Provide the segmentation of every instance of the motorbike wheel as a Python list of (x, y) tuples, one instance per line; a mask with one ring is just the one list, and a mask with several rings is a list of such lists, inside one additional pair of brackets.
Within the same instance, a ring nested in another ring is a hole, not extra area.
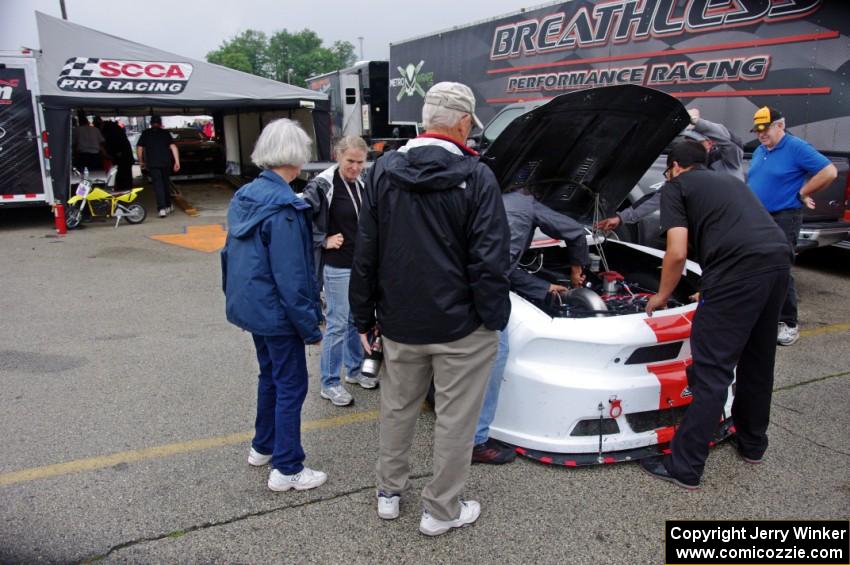
[(77, 228), (80, 224), (82, 220), (82, 208), (74, 206), (68, 206), (65, 211), (65, 220), (67, 229), (73, 229)]
[(127, 214), (124, 216), (128, 223), (133, 224), (137, 224), (143, 222), (146, 217), (146, 210), (143, 205), (136, 203), (127, 205)]

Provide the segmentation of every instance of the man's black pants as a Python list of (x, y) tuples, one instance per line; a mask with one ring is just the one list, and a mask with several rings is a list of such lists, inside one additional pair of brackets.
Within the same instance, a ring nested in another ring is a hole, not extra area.
[(169, 207), (171, 202), (170, 195), (170, 167), (149, 167), (148, 172), (156, 195), (157, 209), (161, 210)]
[(710, 288), (703, 292), (694, 318), (690, 341), (694, 364), (687, 370), (688, 386), (694, 397), (672, 441), (672, 456), (666, 463), (669, 473), (686, 482), (698, 482), (702, 475), (711, 440), (721, 418), (729, 386), (735, 377), (735, 368), (737, 364), (736, 392), (732, 407), (732, 415), (741, 451), (749, 457), (760, 458), (768, 446), (767, 432), (773, 383), (777, 327), (780, 311), (786, 295), (790, 269), (782, 269), (756, 274), (748, 278)]
[[(788, 209), (771, 213), (773, 219), (783, 232), (792, 248), (795, 249), (798, 242), (798, 236), (802, 221), (802, 209)], [(797, 294), (793, 274), (789, 280), (788, 290), (780, 315), (780, 321), (785, 323), (790, 326), (794, 327), (798, 325), (798, 317)]]

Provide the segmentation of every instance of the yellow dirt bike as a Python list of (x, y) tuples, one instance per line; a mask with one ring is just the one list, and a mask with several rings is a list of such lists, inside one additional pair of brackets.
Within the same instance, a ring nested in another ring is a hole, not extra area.
[(123, 217), (128, 223), (135, 224), (143, 222), (146, 217), (146, 210), (142, 204), (134, 202), (143, 187), (134, 188), (128, 191), (112, 192), (105, 190), (106, 186), (95, 186), (89, 178), (86, 170), (76, 188), (75, 195), (68, 200), (65, 212), (66, 225), (68, 229), (76, 229), (83, 220), (84, 215), (91, 217), (116, 218), (116, 229)]

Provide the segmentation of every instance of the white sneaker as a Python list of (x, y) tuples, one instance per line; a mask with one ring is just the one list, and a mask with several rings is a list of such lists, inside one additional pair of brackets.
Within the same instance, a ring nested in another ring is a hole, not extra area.
[(293, 488), (296, 490), (306, 490), (318, 487), (325, 483), (327, 479), (326, 473), (308, 468), (304, 467), (301, 472), (291, 475), (285, 475), (276, 469), (272, 470), (269, 476), (268, 483), (268, 488), (274, 491), (287, 491)]
[(344, 381), (349, 384), (356, 384), (360, 385), (363, 389), (373, 389), (377, 387), (378, 380), (374, 377), (369, 377), (362, 374), (358, 374), (353, 376), (347, 374)]
[(159, 209), (158, 214), (159, 217), (161, 218), (165, 218), (167, 215), (168, 214), (167, 209), (163, 208), (164, 209)]
[(336, 406), (346, 406), (352, 403), (353, 398), (349, 392), (341, 385), (334, 386), (321, 389), (320, 396), (331, 401)]
[(249, 465), (254, 466), (263, 466), (269, 463), (272, 457), (271, 453), (267, 455), (262, 454), (257, 451), (252, 447), (249, 452), (248, 461)]
[(380, 491), (377, 496), (377, 513), (380, 518), (387, 520), (396, 519), (399, 515), (399, 511), (400, 495), (387, 495)]
[(781, 321), (778, 326), (777, 344), (784, 346), (790, 346), (797, 342), (799, 338), (799, 326), (791, 327)]
[(480, 514), (480, 504), (476, 501), (460, 501), (461, 509), (460, 516), (454, 520), (445, 521), (439, 520), (433, 517), (426, 511), (423, 512), (419, 528), (420, 532), (429, 536), (437, 536), (445, 533), (454, 528), (459, 528), (474, 523), (478, 518)]
[(174, 209), (174, 206), (173, 205), (169, 205), (169, 206), (167, 209), (167, 214), (169, 214), (173, 213)]

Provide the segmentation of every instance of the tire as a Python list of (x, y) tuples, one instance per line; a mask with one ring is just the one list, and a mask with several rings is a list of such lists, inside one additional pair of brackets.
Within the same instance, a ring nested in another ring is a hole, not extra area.
[(126, 209), (127, 211), (125, 217), (126, 221), (131, 224), (136, 224), (140, 223), (144, 221), (146, 217), (146, 209), (141, 204), (135, 203), (127, 205)]
[(71, 206), (65, 209), (65, 221), (67, 229), (73, 229), (77, 228), (80, 224), (82, 220), (82, 208), (74, 206)]

